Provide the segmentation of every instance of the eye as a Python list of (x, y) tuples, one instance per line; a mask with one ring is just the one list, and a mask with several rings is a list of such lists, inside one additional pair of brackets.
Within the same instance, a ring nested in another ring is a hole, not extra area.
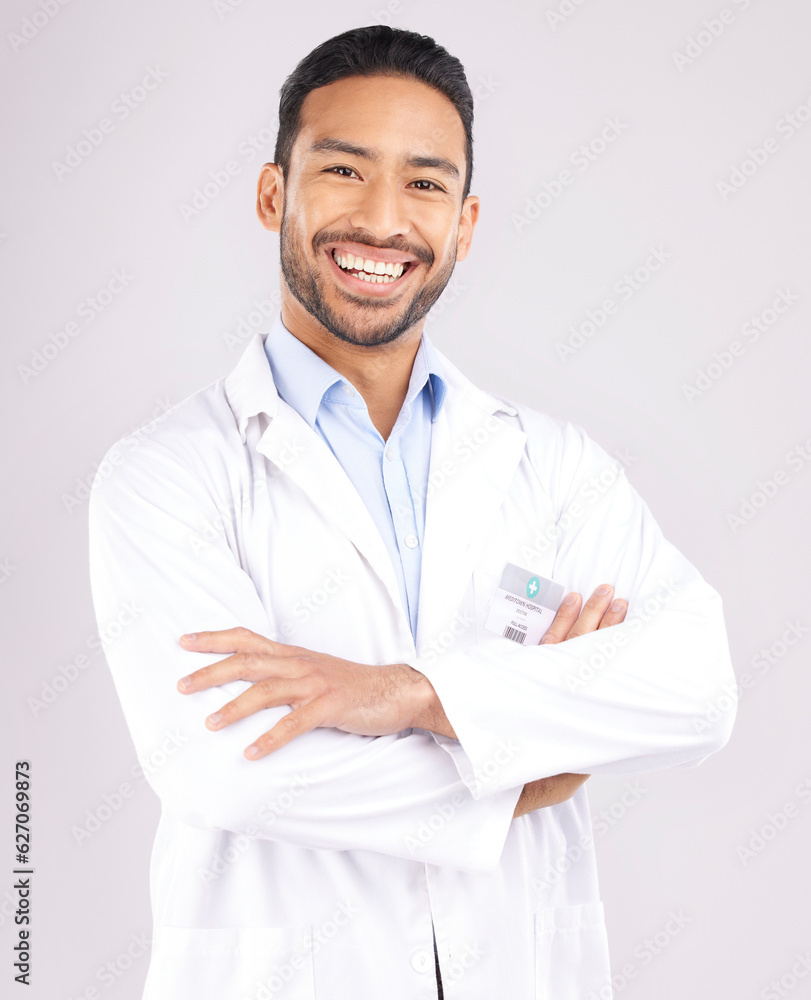
[[(352, 172), (350, 173), (355, 173), (354, 169), (344, 166), (337, 166), (335, 167), (327, 168), (324, 172), (340, 171), (345, 170)], [(346, 176), (345, 174), (340, 176)]]
[[(429, 181), (425, 180), (419, 180), (412, 183), (417, 184), (426, 184), (431, 185), (432, 188), (438, 191), (444, 191), (444, 189), (434, 182)], [(418, 190), (430, 190), (427, 188), (421, 188)]]

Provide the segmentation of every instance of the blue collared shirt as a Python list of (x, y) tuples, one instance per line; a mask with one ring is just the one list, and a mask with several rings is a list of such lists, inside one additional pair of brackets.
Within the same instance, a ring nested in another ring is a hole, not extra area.
[(413, 634), (416, 638), (423, 538), (428, 481), (432, 424), (441, 409), (447, 388), (439, 356), (424, 333), (416, 353), (406, 397), (390, 435), (386, 441), (372, 423), (364, 399), (352, 384), (288, 331), (278, 314), (264, 345), (279, 396), (294, 409), (325, 441), (347, 474), (370, 513), (390, 555)]

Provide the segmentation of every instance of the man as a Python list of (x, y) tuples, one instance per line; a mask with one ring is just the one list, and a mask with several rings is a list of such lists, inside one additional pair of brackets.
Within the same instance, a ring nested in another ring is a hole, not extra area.
[[(617, 463), (579, 429), (477, 389), (422, 335), (425, 316), (470, 248), (480, 200), (469, 193), (472, 165), (472, 100), (461, 64), (427, 36), (377, 26), (354, 29), (325, 42), (300, 62), (282, 89), (276, 159), (260, 172), (257, 209), (262, 225), (281, 236), (282, 308), (269, 333), (253, 337), (233, 372), (176, 405), (157, 431), (93, 488), (91, 504), (91, 578), (99, 625), (115, 618), (125, 600), (143, 610), (105, 647), (130, 730), (163, 809), (152, 861), (154, 936), (145, 1000), (304, 998), (605, 998), (612, 988), (584, 782), (590, 773), (627, 774), (698, 763), (728, 740), (732, 718), (706, 712), (732, 679), (720, 598), (662, 535)], [(556, 612), (555, 585), (570, 593)]]

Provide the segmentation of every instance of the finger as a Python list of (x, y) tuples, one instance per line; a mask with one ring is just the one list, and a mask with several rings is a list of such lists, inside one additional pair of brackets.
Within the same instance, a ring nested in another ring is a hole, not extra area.
[(304, 700), (311, 694), (310, 687), (303, 678), (274, 678), (269, 680), (263, 680), (253, 684), (246, 690), (206, 718), (205, 723), (209, 730), (218, 731), (237, 721), (264, 709), (287, 705), (295, 706)]
[(581, 595), (574, 593), (570, 593), (564, 599), (560, 606), (552, 623), (540, 640), (540, 644), (556, 643), (564, 640), (577, 619), (582, 601)]
[(570, 639), (596, 630), (599, 624), (611, 603), (613, 595), (613, 587), (604, 583), (597, 588), (585, 604), (577, 620), (565, 638)]
[(273, 641), (244, 627), (236, 627), (228, 629), (188, 633), (181, 636), (179, 641), (183, 647), (194, 651), (205, 652), (218, 652), (229, 653), (239, 651), (261, 650), (268, 648), (268, 644), (276, 645)]
[(237, 680), (247, 680), (255, 683), (266, 680), (296, 677), (301, 671), (297, 668), (298, 660), (295, 656), (280, 656), (266, 651), (257, 653), (251, 652), (239, 652), (191, 673), (178, 681), (177, 688), (182, 694), (190, 694)]
[(176, 687), (181, 693), (188, 694), (239, 679), (254, 680), (258, 678), (258, 670), (261, 664), (260, 655), (279, 655), (281, 650), (292, 649), (244, 628), (236, 628), (221, 631), (194, 633), (181, 637), (181, 644), (190, 651), (232, 653), (233, 655), (202, 668), (180, 679)]
[(319, 706), (319, 698), (288, 713), (267, 732), (254, 741), (244, 752), (244, 756), (251, 760), (258, 760), (290, 742), (295, 738), (321, 726), (325, 719), (323, 707)]
[(600, 629), (621, 623), (625, 618), (628, 608), (628, 603), (623, 599), (615, 599), (612, 603), (604, 615), (598, 627)]

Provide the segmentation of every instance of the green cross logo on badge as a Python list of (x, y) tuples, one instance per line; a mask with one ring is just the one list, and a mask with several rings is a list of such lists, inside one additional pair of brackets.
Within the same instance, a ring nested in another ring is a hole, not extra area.
[(527, 584), (526, 589), (527, 598), (534, 599), (540, 588), (540, 581), (537, 576), (532, 576)]

